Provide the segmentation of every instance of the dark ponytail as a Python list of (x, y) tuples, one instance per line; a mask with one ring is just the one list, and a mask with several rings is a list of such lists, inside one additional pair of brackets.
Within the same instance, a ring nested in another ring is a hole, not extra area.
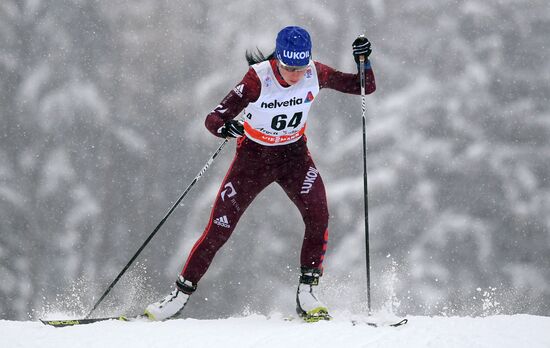
[(275, 52), (273, 52), (266, 57), (257, 47), (256, 52), (251, 52), (247, 50), (245, 54), (246, 59), (249, 65), (253, 65), (267, 60), (273, 59), (275, 56)]

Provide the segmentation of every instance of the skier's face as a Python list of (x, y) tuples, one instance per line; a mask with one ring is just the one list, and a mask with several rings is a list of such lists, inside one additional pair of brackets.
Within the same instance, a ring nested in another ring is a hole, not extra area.
[(308, 67), (309, 66), (297, 68), (287, 67), (283, 65), (278, 62), (279, 71), (284, 80), (290, 85), (294, 85), (298, 83), (303, 77)]

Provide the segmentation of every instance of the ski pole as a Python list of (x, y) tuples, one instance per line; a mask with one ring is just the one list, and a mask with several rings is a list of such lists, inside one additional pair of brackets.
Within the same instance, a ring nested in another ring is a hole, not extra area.
[(88, 319), (95, 310), (116, 284), (142, 251), (145, 247), (159, 230), (168, 218), (181, 202), (190, 190), (206, 171), (228, 141), (227, 137), (219, 146), (200, 171), (173, 206), (172, 206), (168, 212), (133, 256), (130, 260), (124, 267), (114, 280), (108, 287), (84, 319)]
[(366, 271), (367, 293), (367, 305), (369, 316), (371, 313), (371, 290), (370, 267), (370, 256), (369, 233), (368, 208), (368, 187), (367, 164), (367, 143), (366, 120), (366, 99), (365, 84), (366, 86), (365, 77), (365, 58), (362, 54), (359, 58), (359, 68), (361, 92), (362, 119), (363, 141), (363, 158), (364, 180), (364, 205), (365, 227), (365, 239), (366, 261)]

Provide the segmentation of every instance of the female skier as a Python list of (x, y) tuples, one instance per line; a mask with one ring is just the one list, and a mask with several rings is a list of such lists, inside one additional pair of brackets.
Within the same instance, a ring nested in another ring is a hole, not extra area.
[[(178, 314), (184, 307), (211, 263), (216, 253), (228, 239), (241, 216), (256, 196), (271, 183), (275, 182), (280, 185), (299, 210), (305, 224), (305, 233), (300, 257), (301, 271), (296, 299), (298, 314), (307, 321), (330, 320), (327, 308), (318, 298), (314, 291), (323, 272), (322, 266), (328, 238), (328, 211), (324, 184), (308, 150), (305, 132), (310, 106), (321, 88), (331, 88), (345, 93), (360, 94), (359, 74), (342, 73), (311, 59), (311, 39), (307, 31), (301, 27), (291, 26), (282, 29), (277, 35), (275, 51), (265, 59), (261, 52), (251, 54), (247, 52), (246, 57), (251, 66), (245, 76), (206, 118), (205, 125), (210, 132), (221, 138), (237, 138), (236, 154), (217, 195), (209, 221), (204, 232), (192, 249), (172, 292), (160, 301), (147, 306), (144, 314), (152, 320), (164, 320)], [(359, 64), (359, 56), (365, 56), (366, 94), (373, 93), (376, 87), (373, 72), (367, 58), (371, 52), (371, 43), (363, 36), (359, 36), (352, 44), (355, 61)], [(244, 109), (244, 122), (233, 119)]]

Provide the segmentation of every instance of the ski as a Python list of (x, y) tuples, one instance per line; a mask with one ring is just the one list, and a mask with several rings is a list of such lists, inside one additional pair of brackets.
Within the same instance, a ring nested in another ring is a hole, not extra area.
[(404, 325), (408, 323), (408, 319), (405, 318), (397, 322), (391, 323), (379, 323), (367, 321), (357, 320), (351, 320), (352, 325), (355, 326), (362, 324), (364, 324), (373, 327), (399, 327)]
[(113, 320), (124, 321), (124, 322), (133, 321), (140, 319), (147, 319), (147, 316), (142, 315), (135, 317), (118, 316), (108, 317), (94, 318), (84, 319), (72, 319), (50, 320), (46, 320), (40, 319), (41, 322), (46, 325), (56, 327), (58, 328), (61, 327), (73, 326), (89, 324), (105, 321)]
[[(349, 319), (349, 322), (354, 326), (363, 325), (367, 325), (371, 327), (377, 327), (375, 328), (386, 327), (399, 327), (404, 325), (408, 323), (408, 319), (404, 318), (399, 321), (386, 323), (384, 322), (376, 322), (364, 320), (353, 319)], [(303, 320), (303, 318), (298, 318), (291, 316), (292, 317), (287, 317), (282, 320), (287, 321), (296, 321), (294, 320), (302, 321), (305, 323), (313, 323), (321, 321), (333, 321), (335, 318), (331, 317), (330, 319), (326, 319), (315, 321), (311, 321)], [(342, 321), (342, 319), (336, 318), (336, 322), (337, 321)]]

